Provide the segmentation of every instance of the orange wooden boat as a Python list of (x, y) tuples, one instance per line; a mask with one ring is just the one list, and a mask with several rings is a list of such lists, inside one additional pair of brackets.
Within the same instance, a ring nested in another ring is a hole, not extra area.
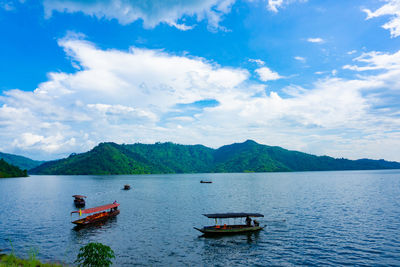
[(81, 218), (71, 222), (79, 226), (83, 226), (87, 225), (101, 222), (106, 220), (119, 214), (121, 212), (117, 209), (120, 204), (115, 201), (114, 203), (97, 207), (75, 211), (71, 212), (71, 215), (76, 212), (80, 216), (83, 214), (93, 214), (83, 218)]

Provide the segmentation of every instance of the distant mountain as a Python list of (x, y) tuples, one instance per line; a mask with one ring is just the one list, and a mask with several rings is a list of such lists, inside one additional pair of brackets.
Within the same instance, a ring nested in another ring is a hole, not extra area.
[(1, 159), (0, 160), (0, 178), (20, 177), (27, 177), (27, 171), (25, 170), (23, 171), (17, 167), (7, 163), (5, 160)]
[(38, 166), (45, 162), (43, 161), (38, 161), (34, 160), (21, 156), (10, 154), (0, 152), (0, 159), (3, 159), (8, 163), (12, 165), (17, 166), (21, 169), (24, 170), (28, 170)]
[(85, 153), (72, 155), (64, 159), (47, 162), (31, 170), (30, 173), (35, 174), (137, 174), (164, 173), (196, 173), (219, 172), (266, 172), (289, 171), (315, 171), (338, 170), (361, 170), (384, 169), (400, 169), (400, 163), (381, 160), (362, 159), (358, 160), (338, 159), (326, 156), (317, 156), (300, 152), (287, 150), (280, 147), (263, 145), (257, 143), (251, 140), (241, 143), (237, 143), (214, 149), (199, 145), (182, 145), (169, 143), (119, 145), (114, 143), (101, 143), (90, 151)]

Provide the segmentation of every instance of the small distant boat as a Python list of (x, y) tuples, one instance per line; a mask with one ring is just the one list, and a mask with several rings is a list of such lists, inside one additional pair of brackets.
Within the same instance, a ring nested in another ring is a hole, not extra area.
[(200, 183), (212, 183), (212, 181), (201, 180)]
[[(249, 219), (252, 217), (264, 217), (264, 215), (259, 213), (219, 213), (215, 214), (202, 214), (205, 216), (214, 220), (215, 218), (216, 224), (212, 226), (206, 226), (200, 229), (195, 227), (193, 228), (201, 232), (206, 236), (227, 235), (247, 233), (251, 232), (255, 232), (263, 229), (266, 226), (262, 227), (260, 226), (258, 221)], [(224, 225), (218, 224), (218, 219), (227, 219), (231, 218), (246, 218), (246, 224), (231, 225), (223, 224)]]
[(121, 205), (115, 201), (114, 203), (97, 207), (75, 211), (71, 212), (71, 216), (74, 212), (80, 215), (78, 216), (82, 216), (82, 214), (93, 214), (83, 218), (79, 219), (71, 222), (79, 226), (86, 226), (86, 225), (98, 223), (106, 220), (112, 217), (117, 216), (120, 212), (117, 207)]
[(126, 190), (130, 190), (131, 188), (132, 187), (128, 184), (124, 185), (124, 188), (122, 189)]
[(74, 203), (76, 207), (84, 207), (85, 205), (85, 199), (83, 199), (87, 197), (83, 195), (74, 195), (71, 197), (74, 197)]

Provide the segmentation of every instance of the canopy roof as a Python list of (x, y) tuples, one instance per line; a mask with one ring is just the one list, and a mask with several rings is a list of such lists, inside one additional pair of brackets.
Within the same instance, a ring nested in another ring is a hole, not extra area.
[(74, 195), (71, 197), (80, 198), (86, 198), (86, 196), (82, 195)]
[[(97, 207), (86, 209), (81, 210), (82, 215), (83, 214), (87, 214), (91, 213), (98, 212), (105, 210), (111, 209), (119, 206), (121, 204), (115, 203), (111, 204), (110, 204)], [(79, 213), (79, 209), (78, 211), (74, 211), (70, 213)]]
[(246, 216), (253, 217), (264, 217), (264, 215), (259, 213), (217, 213), (215, 214), (202, 214), (205, 216), (209, 218), (233, 218), (248, 217)]

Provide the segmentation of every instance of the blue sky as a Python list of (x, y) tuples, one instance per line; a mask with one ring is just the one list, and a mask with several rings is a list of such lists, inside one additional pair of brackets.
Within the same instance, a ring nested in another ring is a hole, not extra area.
[(78, 1), (0, 0), (0, 91), (0, 151), (24, 155), (36, 159), (51, 159), (63, 157), (73, 152), (85, 152), (103, 140), (124, 143), (169, 141), (185, 144), (202, 144), (212, 147), (252, 139), (260, 143), (316, 154), (355, 159), (365, 157), (400, 161), (400, 14), (400, 0), (326, 0), (322, 1), (304, 0), (164, 0), (144, 1), (134, 0)]

